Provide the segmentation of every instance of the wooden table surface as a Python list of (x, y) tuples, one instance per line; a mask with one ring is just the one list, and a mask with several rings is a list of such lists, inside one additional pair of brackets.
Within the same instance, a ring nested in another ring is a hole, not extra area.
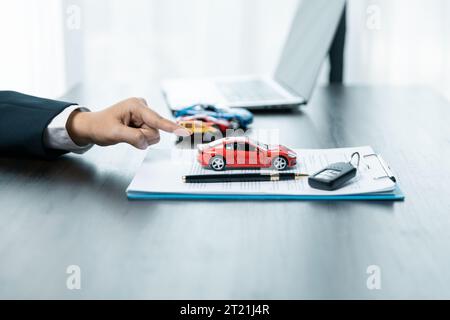
[[(450, 179), (450, 104), (427, 88), (415, 87), (324, 87), (317, 90), (310, 105), (295, 112), (257, 114), (253, 128), (279, 129), (281, 142), (291, 147), (320, 148), (371, 145), (395, 170), (407, 199), (403, 202), (335, 202), (171, 201), (131, 202), (126, 199), (125, 190), (146, 154), (124, 145), (107, 148), (96, 147), (84, 155), (69, 155), (52, 162), (34, 160), (0, 159), (0, 298), (59, 298), (240, 299), (361, 298), (450, 298), (450, 194), (448, 186)], [(95, 109), (128, 96), (139, 95), (136, 88), (118, 86), (90, 89), (80, 86), (64, 97)], [(81, 269), (81, 290), (68, 290), (66, 267), (77, 264)], [(381, 271), (381, 290), (369, 290), (367, 286), (367, 267), (377, 265)], [(163, 115), (170, 115), (156, 87), (142, 93)], [(164, 135), (160, 147), (174, 147), (170, 136)]]

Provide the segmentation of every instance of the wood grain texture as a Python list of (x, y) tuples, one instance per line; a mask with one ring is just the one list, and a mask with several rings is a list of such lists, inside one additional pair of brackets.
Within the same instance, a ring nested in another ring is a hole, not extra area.
[[(318, 89), (310, 105), (297, 112), (256, 114), (254, 128), (279, 128), (281, 141), (291, 147), (320, 148), (372, 145), (396, 171), (407, 200), (402, 203), (376, 202), (245, 202), (170, 201), (128, 202), (124, 191), (146, 154), (124, 145), (107, 148), (95, 148), (83, 156), (70, 155), (53, 162), (6, 159), (0, 159), (0, 298), (53, 298), (70, 299), (89, 298), (284, 299), (313, 298), (450, 298), (450, 195), (448, 189), (450, 178), (450, 107), (447, 102), (426, 88), (354, 87), (329, 87)], [(79, 102), (94, 109), (135, 93), (138, 89), (118, 86), (92, 90), (80, 87), (68, 94), (66, 99)], [(82, 291), (66, 290), (66, 266), (78, 264), (82, 271)], [(377, 264), (382, 270), (382, 289), (371, 291), (366, 288), (366, 267)], [(145, 97), (164, 115), (170, 115), (156, 88)], [(172, 147), (170, 136), (163, 136), (162, 146)]]

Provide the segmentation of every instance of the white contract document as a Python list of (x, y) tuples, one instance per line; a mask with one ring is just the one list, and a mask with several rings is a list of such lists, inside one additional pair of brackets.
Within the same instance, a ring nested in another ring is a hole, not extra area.
[(307, 173), (311, 175), (333, 163), (350, 161), (351, 155), (355, 152), (359, 152), (361, 156), (357, 177), (338, 190), (332, 191), (324, 191), (311, 188), (308, 184), (308, 177), (295, 181), (224, 183), (205, 183), (187, 184), (182, 181), (183, 176), (194, 174), (216, 174), (253, 173), (269, 171), (256, 169), (246, 170), (233, 170), (217, 172), (201, 167), (196, 158), (198, 150), (184, 150), (180, 149), (166, 150), (151, 149), (127, 190), (128, 198), (135, 199), (156, 198), (165, 196), (176, 199), (178, 195), (182, 195), (186, 198), (191, 195), (198, 200), (202, 194), (207, 200), (209, 195), (216, 195), (229, 196), (229, 200), (236, 196), (268, 195), (277, 196), (334, 196), (375, 194), (391, 192), (396, 189), (396, 183), (387, 176), (385, 167), (377, 156), (372, 156), (374, 152), (371, 147), (364, 147), (333, 149), (296, 149), (298, 165), (287, 172)]

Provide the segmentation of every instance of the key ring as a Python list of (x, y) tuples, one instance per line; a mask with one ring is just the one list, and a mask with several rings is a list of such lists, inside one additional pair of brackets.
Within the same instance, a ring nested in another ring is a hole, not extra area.
[(357, 163), (356, 168), (359, 168), (360, 163), (361, 159), (361, 156), (359, 152), (356, 152), (352, 154), (351, 157), (350, 162), (353, 166), (353, 160), (357, 155), (358, 159)]

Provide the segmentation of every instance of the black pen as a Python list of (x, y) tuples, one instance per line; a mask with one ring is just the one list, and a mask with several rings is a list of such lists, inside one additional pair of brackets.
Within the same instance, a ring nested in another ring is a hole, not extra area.
[(300, 173), (247, 173), (225, 174), (216, 174), (194, 175), (189, 175), (181, 177), (184, 183), (217, 183), (240, 182), (250, 182), (279, 181), (300, 180), (301, 178), (309, 176), (308, 174)]

